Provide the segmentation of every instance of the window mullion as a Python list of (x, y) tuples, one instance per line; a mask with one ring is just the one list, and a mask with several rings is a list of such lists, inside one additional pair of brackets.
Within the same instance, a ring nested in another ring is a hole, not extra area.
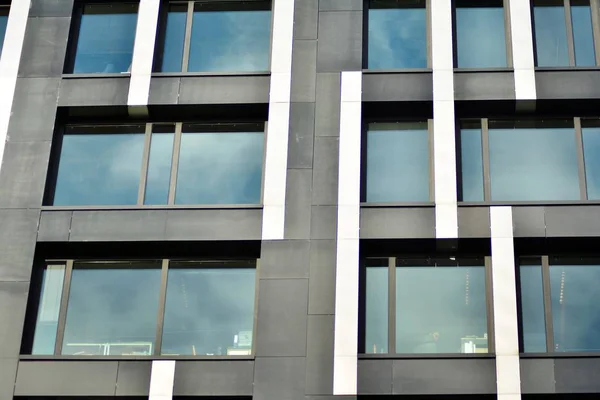
[(600, 65), (600, 17), (599, 0), (590, 0), (590, 8), (592, 21), (593, 37), (595, 56), (596, 65)]
[(433, 129), (433, 119), (427, 119), (428, 132), (429, 154), (429, 201), (434, 203), (435, 199), (435, 167), (436, 169), (435, 160), (434, 134)]
[(567, 35), (567, 42), (569, 61), (569, 66), (576, 66), (574, 43), (574, 39), (572, 22), (571, 13), (570, 0), (564, 0), (565, 19)]
[(388, 354), (396, 354), (396, 258), (391, 256), (388, 260), (388, 300)]
[(170, 185), (168, 199), (168, 205), (173, 205), (175, 202), (175, 195), (177, 180), (177, 175), (181, 142), (182, 134), (182, 123), (177, 123), (175, 126), (175, 134), (173, 146), (173, 150), (171, 170), (170, 181)]
[(138, 191), (138, 205), (143, 205), (145, 198), (145, 193), (147, 178), (151, 142), (152, 130), (152, 124), (147, 122), (146, 126), (144, 144), (142, 160), (141, 174)]
[(485, 289), (486, 297), (487, 320), (488, 338), (488, 353), (492, 353), (495, 352), (495, 344), (494, 321), (493, 287), (492, 276), (492, 262), (490, 256), (486, 256), (484, 259), (485, 270), (486, 284), (486, 291)]
[(191, 42), (192, 28), (194, 9), (195, 2), (193, 1), (188, 2), (188, 6), (186, 24), (183, 53), (182, 62), (182, 72), (188, 72), (188, 68)]
[(543, 287), (544, 309), (545, 316), (546, 338), (546, 342), (547, 352), (554, 352), (553, 322), (552, 315), (551, 292), (551, 288), (549, 268), (549, 256), (542, 256), (542, 275)]
[(161, 282), (159, 300), (157, 318), (156, 334), (154, 350), (154, 355), (160, 355), (161, 353), (163, 330), (164, 324), (164, 320), (166, 301), (166, 297), (168, 278), (168, 273), (169, 259), (162, 259)]
[(504, 27), (505, 25), (505, 41), (507, 65), (509, 67), (514, 67), (513, 55), (512, 48), (512, 32), (510, 14), (510, 0), (503, 0), (504, 18), (505, 22)]
[(587, 200), (587, 186), (585, 169), (584, 154), (581, 122), (581, 118), (575, 116), (574, 121), (575, 135), (577, 155), (578, 163), (579, 185), (580, 189), (580, 200)]
[(66, 322), (67, 311), (70, 288), (73, 266), (73, 260), (67, 260), (64, 280), (62, 293), (60, 305), (58, 321), (57, 326), (57, 331), (55, 345), (55, 355), (60, 355), (62, 352), (62, 347), (63, 341)]
[(489, 122), (487, 118), (483, 118), (481, 121), (482, 149), (483, 176), (484, 182), (483, 181), (484, 190), (484, 201), (491, 201), (491, 184), (490, 161), (489, 136)]

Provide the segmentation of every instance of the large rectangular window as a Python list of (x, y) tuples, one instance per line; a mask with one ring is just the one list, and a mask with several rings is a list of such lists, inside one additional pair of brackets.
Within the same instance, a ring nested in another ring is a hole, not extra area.
[(157, 68), (162, 72), (240, 72), (269, 71), (271, 23), (271, 1), (244, 2), (240, 1), (219, 1), (213, 2), (191, 1), (189, 2), (169, 2), (164, 25), (161, 60)]
[(368, 43), (367, 68), (375, 69), (427, 68), (427, 16), (425, 0), (370, 0), (368, 12)]
[(370, 259), (366, 261), (366, 281), (362, 292), (366, 299), (364, 353), (426, 354), (455, 353), (469, 354), (486, 353), (490, 352), (488, 335), (489, 327), (487, 311), (489, 307), (486, 294), (488, 263), (484, 257), (477, 258), (438, 257), (440, 258), (404, 258)]
[(264, 125), (255, 123), (223, 124), (171, 124), (152, 123), (143, 125), (66, 126), (60, 148), (55, 150), (57, 163), (55, 183), (49, 204), (59, 206), (116, 205), (228, 204), (259, 204), (261, 200), (264, 142)]
[(7, 25), (8, 21), (9, 7), (5, 6), (0, 6), (0, 55), (1, 57), (4, 42)]
[(256, 260), (173, 261), (169, 260), (122, 261), (88, 261), (67, 260), (47, 262), (43, 272), (34, 333), (31, 353), (38, 355), (100, 356), (205, 355), (248, 355), (252, 353), (255, 301), (255, 276)]

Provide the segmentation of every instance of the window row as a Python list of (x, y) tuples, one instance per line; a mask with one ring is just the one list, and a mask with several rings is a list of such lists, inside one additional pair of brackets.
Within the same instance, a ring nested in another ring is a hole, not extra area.
[(30, 340), (30, 353), (36, 355), (131, 356), (169, 355), (248, 355), (252, 353), (255, 301), (255, 280), (256, 260), (216, 261), (187, 261), (165, 260), (123, 261), (48, 260), (42, 273), (39, 300), (35, 303), (36, 324)]

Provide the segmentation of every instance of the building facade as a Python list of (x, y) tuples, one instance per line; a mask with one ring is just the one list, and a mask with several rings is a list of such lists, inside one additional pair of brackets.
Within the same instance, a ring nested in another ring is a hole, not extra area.
[(141, 0), (137, 1), (15, 0), (0, 5), (0, 399), (105, 397), (312, 400), (382, 396), (412, 399), (594, 399), (600, 391), (600, 290), (600, 6), (598, 0)]

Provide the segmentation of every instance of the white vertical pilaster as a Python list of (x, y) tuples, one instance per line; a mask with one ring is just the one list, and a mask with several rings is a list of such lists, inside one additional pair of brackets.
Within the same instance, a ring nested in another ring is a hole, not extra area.
[(262, 236), (262, 240), (280, 240), (284, 238), (285, 201), (289, 129), (290, 123), (291, 83), (294, 12), (294, 0), (274, 0), (272, 31), (271, 56), (271, 74), (269, 108), (264, 178)]
[(494, 332), (496, 359), (496, 371), (498, 399), (509, 400), (517, 400), (521, 398), (520, 374), (518, 332), (516, 280), (515, 271), (513, 233), (512, 207), (490, 207), (492, 262), (492, 290), (494, 309)]
[(362, 72), (341, 72), (341, 91), (338, 190), (337, 238), (336, 261), (335, 324), (333, 395), (357, 395), (357, 355), (358, 333), (359, 274), (360, 181), (361, 163), (361, 112), (362, 90)]
[(516, 100), (536, 100), (536, 87), (534, 65), (534, 54), (532, 24), (530, 0), (509, 0), (509, 4), (511, 35), (511, 42), (514, 72), (515, 82), (515, 92)]
[(174, 377), (176, 360), (153, 360), (152, 362), (149, 395), (149, 400), (171, 400), (173, 396)]
[(0, 59), (0, 169), (1, 167), (12, 107), (23, 46), (30, 6), (30, 0), (20, 0), (12, 2), (10, 9), (4, 42)]
[(434, 179), (436, 231), (436, 238), (458, 238), (456, 169), (455, 136), (454, 89), (453, 74), (453, 40), (452, 17), (452, 0), (436, 0), (431, 2), (431, 31), (432, 48), (431, 61), (433, 72), (433, 138)]
[(155, 46), (155, 41), (157, 34), (158, 23), (160, 4), (160, 0), (141, 0), (139, 7), (131, 71), (131, 77), (128, 98), (128, 106), (138, 109), (147, 107), (149, 98), (150, 85)]

